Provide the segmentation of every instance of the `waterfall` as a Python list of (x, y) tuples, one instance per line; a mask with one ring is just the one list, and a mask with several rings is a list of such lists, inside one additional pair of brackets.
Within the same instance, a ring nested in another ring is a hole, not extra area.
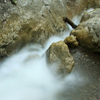
[[(50, 71), (49, 67), (46, 61), (46, 58), (45, 53), (49, 46), (54, 42), (61, 41), (59, 40), (64, 40), (65, 36), (65, 35), (61, 37), (51, 37), (47, 42), (44, 48), (43, 48), (39, 45), (32, 44), (28, 45), (21, 50), (17, 53), (6, 59), (1, 63), (0, 64), (0, 100), (56, 100), (56, 96), (65, 86), (66, 88), (71, 87), (78, 86), (77, 83), (83, 83), (84, 79), (84, 77), (79, 74), (81, 73), (77, 72), (73, 72), (65, 77), (64, 79), (61, 79), (60, 76), (57, 76), (52, 73), (52, 71)], [(67, 34), (71, 32), (67, 32), (66, 33), (66, 37), (67, 35)], [(71, 31), (71, 27), (70, 30)], [(67, 87), (66, 85), (67, 83)]]

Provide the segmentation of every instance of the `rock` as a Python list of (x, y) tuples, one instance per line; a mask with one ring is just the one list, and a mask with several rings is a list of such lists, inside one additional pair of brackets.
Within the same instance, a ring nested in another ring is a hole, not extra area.
[[(56, 0), (56, 2), (50, 0), (44, 1), (46, 0), (17, 0), (17, 6), (15, 6), (9, 1), (5, 2), (7, 3), (0, 2), (0, 39), (0, 50), (0, 55), (9, 54), (13, 51), (19, 48), (19, 49), (26, 45), (26, 44), (31, 43), (37, 43), (43, 45), (44, 45), (47, 39), (52, 35), (56, 35), (61, 34), (67, 29), (66, 25), (63, 20), (63, 16), (66, 16), (64, 10), (65, 9), (61, 2), (58, 2), (58, 0)], [(53, 6), (56, 5), (58, 6)]]
[[(63, 33), (63, 31), (67, 30), (66, 24), (64, 23), (63, 18), (67, 16), (69, 19), (73, 18), (73, 16), (78, 15), (85, 9), (83, 8), (89, 8), (89, 7), (94, 6), (99, 6), (99, 2), (96, 1), (98, 0), (93, 1), (89, 0), (88, 1), (80, 0), (82, 1), (76, 0), (17, 0), (17, 5), (13, 5), (9, 0), (5, 3), (1, 1), (0, 4), (0, 57), (2, 54), (2, 56), (11, 54), (14, 50), (22, 48), (24, 46), (29, 43), (37, 43), (43, 45), (44, 45), (47, 39), (52, 35), (58, 35)], [(88, 7), (88, 3), (90, 6)]]
[(49, 64), (53, 64), (56, 63), (57, 65), (57, 73), (67, 74), (71, 72), (74, 64), (74, 62), (73, 58), (70, 53), (68, 47), (63, 41), (58, 41), (60, 42), (54, 43), (49, 47), (49, 48), (46, 53), (47, 55), (47, 59), (49, 60), (47, 60)]
[(71, 32), (71, 34), (76, 36), (78, 41), (79, 41), (80, 45), (92, 51), (100, 52), (100, 9), (95, 9), (95, 10), (90, 12), (86, 12), (83, 16), (81, 22), (77, 28)]
[(64, 41), (68, 46), (73, 47), (78, 47), (79, 44), (77, 40), (76, 41), (76, 36), (72, 35), (71, 35), (67, 37), (66, 37)]

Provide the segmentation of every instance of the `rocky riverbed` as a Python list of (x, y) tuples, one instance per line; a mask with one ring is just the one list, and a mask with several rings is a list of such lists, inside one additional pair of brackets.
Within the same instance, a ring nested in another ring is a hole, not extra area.
[[(36, 100), (57, 100), (99, 100), (100, 98), (100, 57), (100, 22), (99, 24), (100, 18), (100, 1), (96, 0), (86, 0), (88, 1), (80, 0), (22, 0), (17, 0), (16, 5), (13, 5), (11, 1), (6, 1), (5, 3), (1, 0), (0, 3), (0, 86), (1, 90), (0, 91), (0, 95), (2, 95), (1, 100), (15, 100), (16, 94), (17, 96), (16, 100), (27, 100), (29, 96), (30, 98), (28, 99), (33, 100), (33, 98)], [(67, 24), (63, 20), (66, 16), (74, 22), (75, 22), (73, 18), (77, 18), (80, 23), (77, 28), (73, 30), (69, 28)], [(93, 7), (92, 11), (85, 12), (87, 9)], [(47, 40), (51, 37), (52, 43), (51, 41), (48, 45)], [(58, 37), (57, 40), (51, 36), (53, 36)], [(65, 77), (61, 77), (63, 73)], [(36, 95), (40, 94), (40, 97)], [(67, 38), (66, 36), (70, 34)], [(33, 90), (34, 96), (32, 93)]]
[[(65, 90), (61, 93), (59, 93), (60, 97), (59, 95), (58, 100), (62, 100), (60, 99), (64, 100), (68, 99), (69, 100), (99, 100), (100, 98), (100, 53), (94, 53), (80, 47), (79, 48), (72, 50), (74, 49), (70, 49), (71, 53), (74, 58), (75, 63), (74, 68), (72, 72), (72, 73), (76, 73), (75, 75), (77, 76), (78, 71), (80, 73), (79, 78), (79, 81), (78, 78), (68, 84), (72, 84), (73, 85), (68, 85), (71, 87), (67, 88), (67, 84), (69, 83), (66, 83), (66, 88), (63, 89)], [(80, 81), (80, 78), (82, 78), (85, 80), (80, 83), (81, 79)], [(73, 82), (76, 81), (76, 84)]]

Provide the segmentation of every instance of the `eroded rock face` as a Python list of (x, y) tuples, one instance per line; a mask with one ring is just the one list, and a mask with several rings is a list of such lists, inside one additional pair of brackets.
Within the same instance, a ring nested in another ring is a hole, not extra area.
[(63, 41), (58, 41), (60, 42), (54, 43), (52, 44), (47, 51), (47, 61), (51, 64), (55, 64), (56, 62), (57, 66), (57, 73), (67, 74), (71, 72), (74, 64), (74, 62), (73, 58), (70, 53), (68, 47)]
[(100, 52), (100, 9), (95, 9), (95, 10), (90, 12), (86, 12), (83, 16), (81, 22), (77, 28), (71, 32), (71, 34), (76, 36), (79, 42), (82, 46), (91, 50), (91, 51), (95, 51)]
[(2, 56), (10, 54), (12, 51), (22, 47), (29, 43), (36, 43), (44, 45), (47, 39), (52, 35), (58, 35), (59, 33), (62, 34), (62, 32), (66, 30), (67, 28), (63, 20), (64, 17), (73, 18), (73, 16), (78, 15), (85, 9), (83, 8), (88, 8), (92, 6), (99, 6), (99, 1), (95, 0), (95, 2), (90, 0), (86, 1), (82, 0), (78, 1), (80, 0), (15, 0), (17, 1), (17, 5), (16, 6), (12, 4), (11, 4), (10, 0), (8, 0), (6, 3), (0, 2), (0, 56)]

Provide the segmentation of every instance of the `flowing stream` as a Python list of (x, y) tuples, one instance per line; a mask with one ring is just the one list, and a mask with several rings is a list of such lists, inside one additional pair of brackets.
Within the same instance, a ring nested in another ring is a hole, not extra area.
[[(73, 72), (65, 77), (66, 78), (61, 79), (59, 75), (57, 76), (53, 74), (48, 65), (46, 61), (46, 57), (45, 53), (49, 46), (54, 42), (56, 42), (62, 40), (67, 36), (69, 32), (65, 32), (66, 36), (65, 35), (61, 37), (51, 37), (47, 42), (44, 48), (43, 48), (39, 45), (33, 45), (31, 44), (27, 46), (21, 50), (17, 53), (6, 59), (1, 63), (0, 64), (0, 100), (58, 100), (57, 97), (57, 96), (66, 86), (66, 89), (69, 89), (69, 87), (80, 87), (80, 86), (85, 84), (84, 81), (85, 81), (84, 78), (85, 76), (81, 73), (77, 71), (71, 71)], [(70, 29), (71, 31), (71, 26)], [(67, 100), (67, 98), (65, 99)]]
[(58, 37), (53, 37), (49, 39), (45, 47), (46, 48), (41, 48), (41, 46), (37, 45), (39, 46), (33, 45), (29, 45), (21, 50), (21, 51), (16, 54), (15, 54), (9, 58), (7, 58), (2, 64), (1, 62), (0, 69), (0, 100), (48, 100), (56, 100), (56, 96), (57, 92), (61, 90), (66, 82), (73, 81), (77, 78), (80, 82), (81, 81), (83, 80), (77, 77), (79, 76), (75, 77), (77, 76), (73, 74), (71, 74), (64, 79), (60, 79), (59, 76), (55, 76), (52, 72), (48, 67), (51, 67), (47, 65), (46, 60), (45, 52), (52, 42), (56, 42), (63, 39), (64, 38)]

